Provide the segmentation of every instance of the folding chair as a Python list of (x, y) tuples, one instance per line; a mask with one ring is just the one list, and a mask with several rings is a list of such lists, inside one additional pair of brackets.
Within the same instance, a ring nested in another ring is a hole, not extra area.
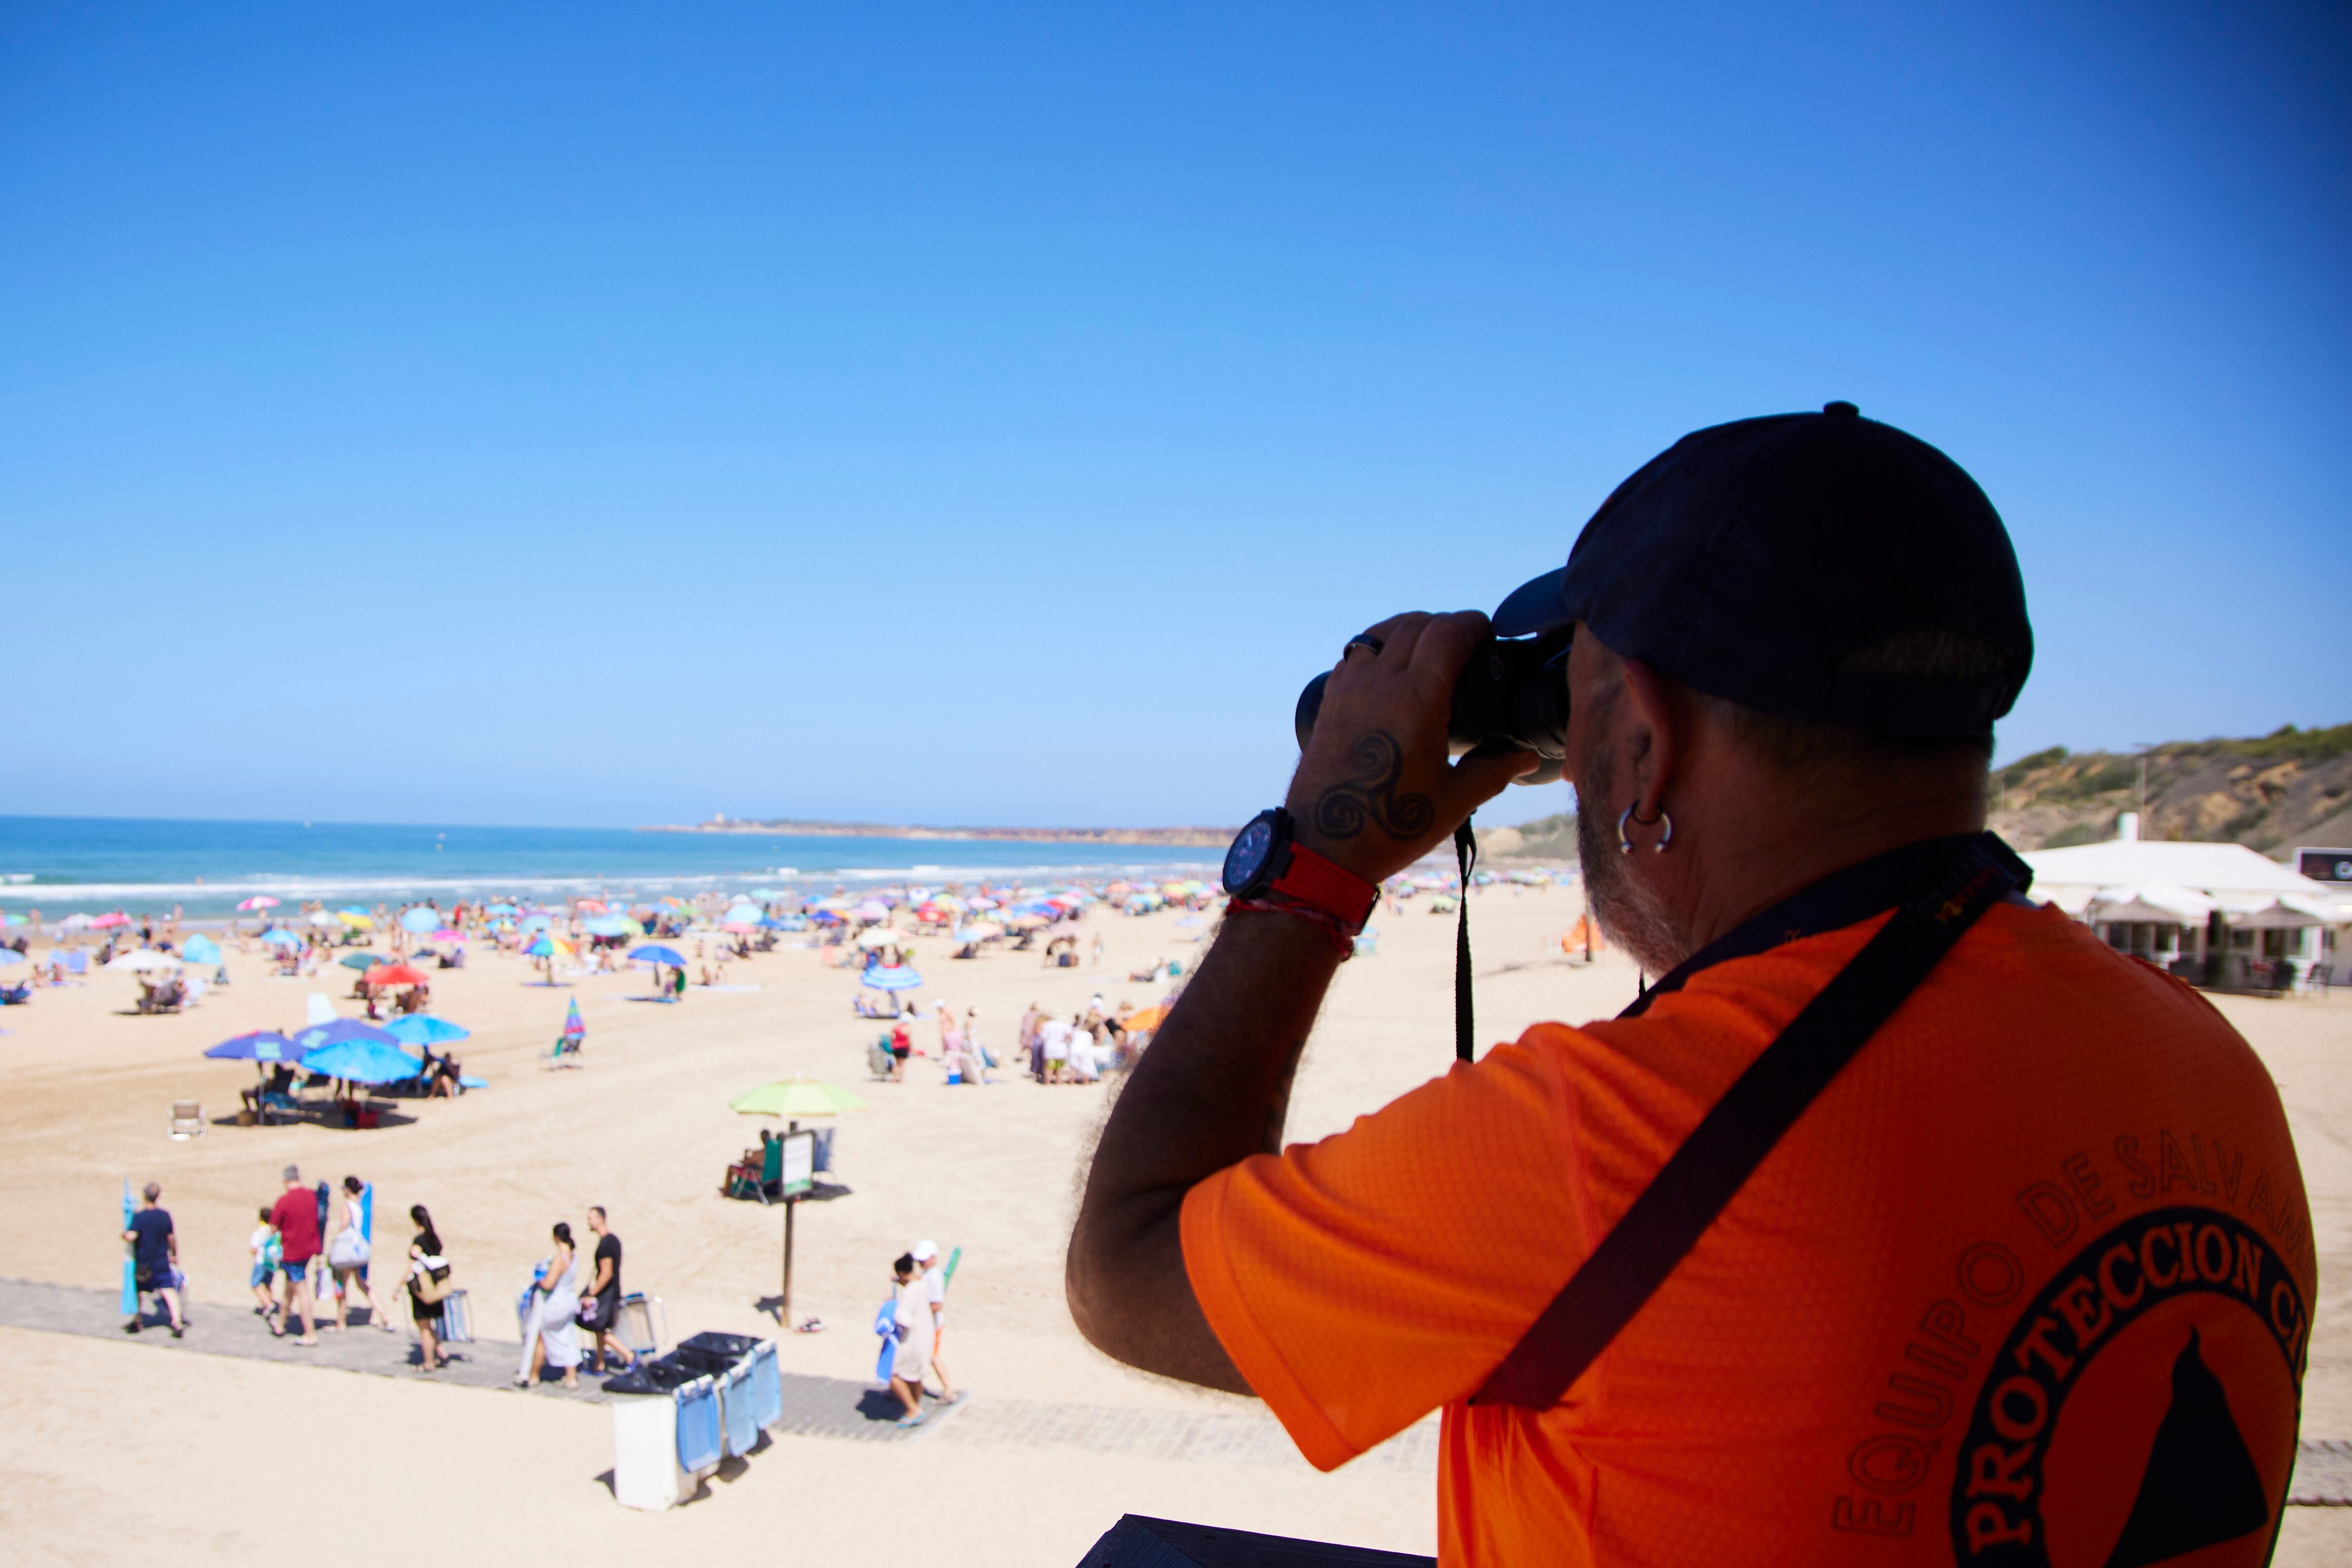
[(661, 1341), (666, 1338), (666, 1314), (659, 1298), (649, 1298), (641, 1292), (623, 1296), (618, 1305), (614, 1328), (618, 1337), (635, 1358), (657, 1355)]
[(171, 1137), (181, 1141), (204, 1135), (205, 1127), (201, 1103), (195, 1102), (173, 1101), (168, 1131)]

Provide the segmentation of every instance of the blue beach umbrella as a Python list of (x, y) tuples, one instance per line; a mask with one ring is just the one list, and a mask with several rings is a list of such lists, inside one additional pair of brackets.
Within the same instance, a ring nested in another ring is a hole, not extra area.
[(352, 1082), (373, 1084), (400, 1081), (415, 1076), (422, 1069), (422, 1061), (386, 1040), (346, 1040), (307, 1051), (299, 1063), (306, 1071)]
[(679, 967), (685, 967), (686, 961), (680, 954), (666, 946), (649, 945), (636, 947), (628, 955), (632, 960)]
[(293, 933), (282, 927), (275, 927), (264, 934), (261, 939), (265, 944), (275, 946), (302, 946), (302, 939)]
[(202, 964), (217, 964), (221, 962), (221, 950), (215, 942), (207, 936), (199, 933), (189, 937), (183, 947), (183, 957), (189, 962)]
[(512, 916), (519, 913), (517, 906), (507, 903), (498, 903), (487, 906), (482, 912), (486, 916)]
[(625, 917), (611, 915), (592, 917), (584, 922), (583, 929), (591, 935), (602, 936), (625, 936), (628, 932), (630, 924)]
[(399, 916), (399, 923), (403, 929), (414, 934), (423, 934), (439, 928), (442, 917), (438, 912), (424, 906), (415, 906), (405, 911)]
[(0, 967), (5, 967), (26, 960), (26, 956), (11, 948), (0, 948)]
[(916, 988), (923, 983), (920, 975), (908, 965), (887, 966), (878, 965), (866, 971), (861, 983), (866, 987), (892, 992)]
[(384, 1032), (402, 1044), (415, 1047), (457, 1042), (469, 1038), (470, 1031), (460, 1026), (431, 1015), (415, 1014), (395, 1019), (384, 1025)]
[(203, 1054), (208, 1058), (228, 1060), (248, 1060), (264, 1062), (273, 1062), (294, 1060), (299, 1053), (298, 1048), (285, 1035), (274, 1030), (258, 1030), (237, 1036), (209, 1048)]
[(390, 1045), (396, 1044), (394, 1038), (379, 1027), (361, 1019), (338, 1018), (326, 1022), (302, 1029), (289, 1037), (293, 1046), (307, 1053), (332, 1045), (351, 1041), (371, 1042)]

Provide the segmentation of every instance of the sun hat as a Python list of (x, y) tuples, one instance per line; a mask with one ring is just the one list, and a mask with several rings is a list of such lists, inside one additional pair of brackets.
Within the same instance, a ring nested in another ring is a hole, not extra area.
[(938, 1245), (933, 1241), (929, 1239), (918, 1240), (911, 1251), (911, 1255), (918, 1262), (928, 1262), (938, 1255)]

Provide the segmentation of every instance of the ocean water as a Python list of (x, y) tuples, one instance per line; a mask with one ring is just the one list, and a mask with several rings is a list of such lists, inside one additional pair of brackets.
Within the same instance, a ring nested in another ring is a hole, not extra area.
[(508, 894), (549, 898), (596, 893), (690, 895), (707, 890), (732, 893), (763, 885), (815, 893), (885, 883), (1099, 877), (1169, 871), (1192, 877), (1220, 863), (1220, 849), (992, 841), (664, 832), (610, 830), (0, 816), (0, 910), (58, 915), (113, 909), (163, 915), (177, 904), (188, 917), (219, 916), (253, 894), (268, 894), (289, 904), (303, 899), (369, 903)]

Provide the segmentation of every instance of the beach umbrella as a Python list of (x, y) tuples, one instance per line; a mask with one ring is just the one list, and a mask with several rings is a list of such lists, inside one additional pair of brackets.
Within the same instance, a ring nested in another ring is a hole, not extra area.
[(344, 1040), (305, 1051), (299, 1062), (306, 1071), (352, 1082), (371, 1084), (396, 1082), (414, 1077), (423, 1070), (422, 1059), (405, 1052), (388, 1038), (382, 1040)]
[(894, 946), (907, 935), (892, 927), (884, 926), (871, 929), (858, 934), (856, 944), (862, 948), (872, 949)]
[(212, 938), (200, 933), (190, 936), (183, 946), (183, 956), (188, 962), (206, 964), (218, 964), (222, 958), (221, 949)]
[(739, 903), (730, 906), (723, 918), (730, 922), (756, 923), (762, 915), (763, 911), (756, 905), (749, 903)]
[(235, 907), (239, 912), (257, 912), (278, 906), (280, 900), (266, 894), (257, 894), (238, 903)]
[[(396, 1041), (382, 1028), (364, 1019), (328, 1017), (291, 1034), (289, 1038), (297, 1048), (306, 1053), (330, 1045), (357, 1040), (391, 1044)], [(324, 1003), (324, 997), (313, 997), (314, 1002)]]
[(26, 955), (12, 948), (0, 948), (0, 968), (26, 961)]
[(308, 917), (309, 924), (315, 927), (333, 927), (340, 924), (336, 916), (324, 911), (314, 911)]
[(340, 966), (360, 971), (365, 971), (388, 962), (383, 955), (363, 951), (347, 954), (336, 961)]
[(870, 922), (878, 922), (887, 918), (889, 912), (889, 905), (877, 899), (869, 899), (856, 905), (855, 912), (859, 919)]
[(142, 948), (119, 956), (105, 966), (106, 969), (142, 972), (156, 971), (178, 967), (181, 961), (178, 957), (153, 950)]
[(247, 1060), (267, 1062), (294, 1060), (299, 1049), (281, 1032), (264, 1030), (239, 1035), (209, 1048), (202, 1054), (208, 1058), (228, 1060)]
[(915, 988), (923, 983), (920, 976), (908, 965), (878, 965), (865, 971), (861, 983), (866, 987), (893, 992)]
[(441, 916), (437, 911), (422, 905), (404, 910), (399, 917), (399, 924), (403, 929), (413, 934), (422, 934), (436, 927), (441, 923)]
[(123, 927), (131, 924), (127, 915), (120, 911), (103, 914), (89, 921), (89, 928), (100, 930)]
[(974, 911), (989, 911), (1000, 907), (999, 901), (980, 894), (968, 900), (968, 907)]
[(1132, 1032), (1147, 1032), (1157, 1030), (1164, 1020), (1170, 1010), (1171, 1004), (1163, 1002), (1143, 1009), (1129, 1016), (1124, 1022), (1124, 1028)]
[(831, 1084), (802, 1077), (772, 1082), (739, 1095), (730, 1102), (730, 1109), (741, 1113), (795, 1118), (809, 1118), (866, 1109), (866, 1103), (856, 1094)]
[(363, 983), (371, 987), (386, 988), (404, 988), (428, 984), (427, 977), (405, 964), (387, 964), (368, 970), (362, 977)]
[(571, 956), (573, 950), (569, 945), (543, 933), (540, 937), (523, 949), (524, 956), (541, 957)]
[(533, 914), (523, 918), (521, 925), (523, 929), (530, 931), (545, 930), (551, 927), (552, 924), (551, 917), (543, 914)]
[(585, 1027), (578, 1005), (577, 998), (570, 998), (565, 1020), (562, 1033), (564, 1040), (576, 1044), (584, 1038)]
[(582, 899), (574, 901), (574, 908), (583, 915), (602, 915), (608, 913), (608, 905), (600, 901), (593, 899)]
[(435, 930), (429, 934), (429, 939), (437, 942), (462, 942), (465, 935), (457, 929), (444, 927)]
[(602, 936), (615, 936), (628, 935), (632, 922), (622, 916), (604, 915), (590, 918), (583, 923), (583, 930), (592, 935)]
[(80, 930), (91, 928), (93, 918), (86, 914), (77, 914), (67, 917), (60, 925), (61, 930)]
[(431, 1015), (415, 1014), (394, 1019), (383, 1026), (384, 1032), (401, 1044), (414, 1047), (457, 1042), (469, 1038), (470, 1031), (460, 1026)]
[(1005, 933), (1003, 926), (992, 921), (977, 921), (955, 932), (953, 939), (960, 942), (980, 941), (1002, 937)]
[(1016, 915), (1009, 923), (1012, 929), (1021, 931), (1035, 930), (1050, 924), (1047, 916), (1033, 914)]
[(266, 944), (275, 946), (300, 946), (302, 939), (292, 932), (281, 927), (274, 927), (262, 935), (261, 940)]
[(14, 926), (27, 925), (27, 915), (11, 913), (0, 915), (0, 925)]
[(665, 946), (650, 945), (634, 948), (628, 956), (632, 960), (677, 967), (685, 967), (686, 960), (677, 951)]
[(498, 903), (487, 906), (482, 912), (485, 915), (496, 917), (507, 917), (515, 915), (520, 912), (515, 905), (506, 903)]

